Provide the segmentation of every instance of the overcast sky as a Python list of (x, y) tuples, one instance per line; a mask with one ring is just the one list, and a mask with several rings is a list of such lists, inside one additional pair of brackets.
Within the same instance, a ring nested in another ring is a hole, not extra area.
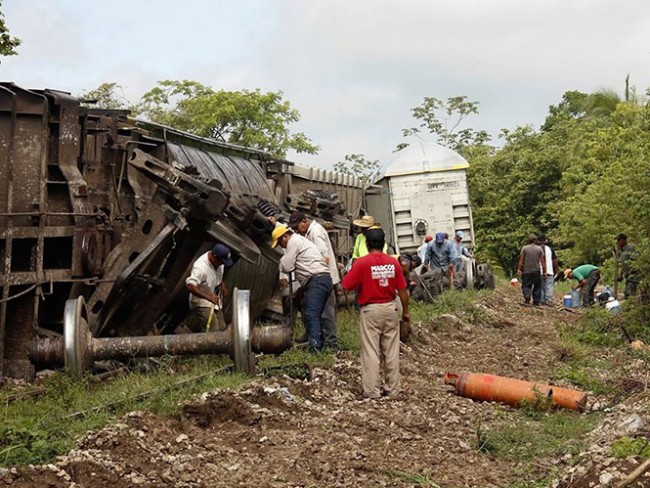
[(318, 156), (290, 155), (291, 160), (315, 166), (328, 167), (354, 152), (387, 163), (401, 138), (401, 129), (413, 126), (410, 109), (420, 104), (425, 96), (444, 98), (463, 94), (480, 103), (480, 114), (469, 119), (468, 125), (497, 135), (500, 129), (526, 124), (541, 125), (550, 104), (556, 104), (566, 90), (594, 91), (606, 86), (622, 93), (626, 74), (641, 93), (650, 85), (650, 2), (646, 0), (123, 0), (4, 0), (2, 8), (12, 35), (22, 38), (18, 56), (2, 59), (1, 78), (28, 88), (54, 88), (78, 94), (108, 81), (123, 85), (127, 97), (134, 102), (161, 79), (193, 79), (218, 89), (244, 89), (281, 90), (303, 118), (292, 130), (304, 132), (322, 148)]

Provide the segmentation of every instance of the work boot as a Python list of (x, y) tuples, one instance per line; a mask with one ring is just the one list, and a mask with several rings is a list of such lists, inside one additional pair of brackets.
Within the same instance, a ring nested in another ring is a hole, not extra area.
[(531, 301), (531, 297), (527, 296), (529, 297), (524, 297), (524, 303), (526, 304), (530, 304)]
[(307, 333), (306, 332), (301, 335), (295, 338), (294, 341), (295, 343), (299, 344), (303, 344), (308, 342), (309, 340)]

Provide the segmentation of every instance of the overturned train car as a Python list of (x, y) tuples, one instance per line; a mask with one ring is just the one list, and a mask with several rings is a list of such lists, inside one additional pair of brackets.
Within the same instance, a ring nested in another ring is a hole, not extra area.
[[(333, 236), (341, 236), (341, 248), (345, 249), (349, 222), (346, 214), (362, 204), (363, 188), (359, 180), (329, 175), (324, 182), (307, 178), (290, 162), (273, 160), (268, 154), (186, 134), (165, 127), (129, 118), (127, 111), (106, 111), (82, 107), (76, 98), (57, 90), (26, 90), (8, 82), (0, 84), (0, 336), (0, 376), (32, 379), (36, 369), (30, 353), (35, 337), (61, 337), (65, 302), (83, 296), (87, 308), (83, 317), (94, 337), (120, 337), (171, 333), (187, 312), (184, 282), (193, 261), (217, 240), (231, 247), (236, 261), (225, 277), (228, 287), (250, 290), (250, 318), (266, 317), (281, 320), (283, 310), (277, 283), (278, 252), (270, 247), (268, 216), (302, 209), (326, 222)], [(232, 314), (231, 300), (226, 299), (226, 318)], [(344, 189), (342, 198), (334, 191)]]

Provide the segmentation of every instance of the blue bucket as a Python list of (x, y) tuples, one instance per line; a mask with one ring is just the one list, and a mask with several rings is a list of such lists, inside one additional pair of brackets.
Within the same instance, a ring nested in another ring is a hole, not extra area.
[(572, 307), (572, 296), (569, 294), (563, 296), (563, 306), (568, 308)]

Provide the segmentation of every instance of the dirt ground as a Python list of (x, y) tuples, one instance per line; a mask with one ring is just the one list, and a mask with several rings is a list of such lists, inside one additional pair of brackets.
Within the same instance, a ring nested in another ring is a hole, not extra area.
[[(51, 465), (8, 471), (0, 479), (11, 486), (68, 487), (129, 487), (133, 486), (220, 487), (248, 486), (265, 487), (370, 487), (374, 486), (503, 487), (515, 481), (522, 468), (516, 462), (494, 457), (477, 451), (477, 425), (489, 427), (506, 408), (458, 397), (442, 380), (444, 372), (483, 372), (546, 382), (554, 362), (557, 337), (554, 325), (558, 320), (575, 321), (575, 314), (548, 307), (522, 307), (515, 290), (497, 290), (485, 303), (477, 304), (473, 323), (461, 316), (444, 315), (432, 323), (414, 324), (414, 338), (401, 349), (401, 367), (404, 391), (394, 399), (362, 400), (358, 357), (341, 351), (332, 369), (312, 369), (311, 378), (305, 381), (288, 377), (260, 378), (237, 391), (222, 390), (209, 393), (185, 405), (183, 415), (169, 420), (140, 412), (131, 413), (109, 427), (81, 438), (77, 448)], [(529, 468), (543, 476), (546, 465)], [(577, 477), (573, 483), (555, 486), (597, 486), (578, 483)]]

